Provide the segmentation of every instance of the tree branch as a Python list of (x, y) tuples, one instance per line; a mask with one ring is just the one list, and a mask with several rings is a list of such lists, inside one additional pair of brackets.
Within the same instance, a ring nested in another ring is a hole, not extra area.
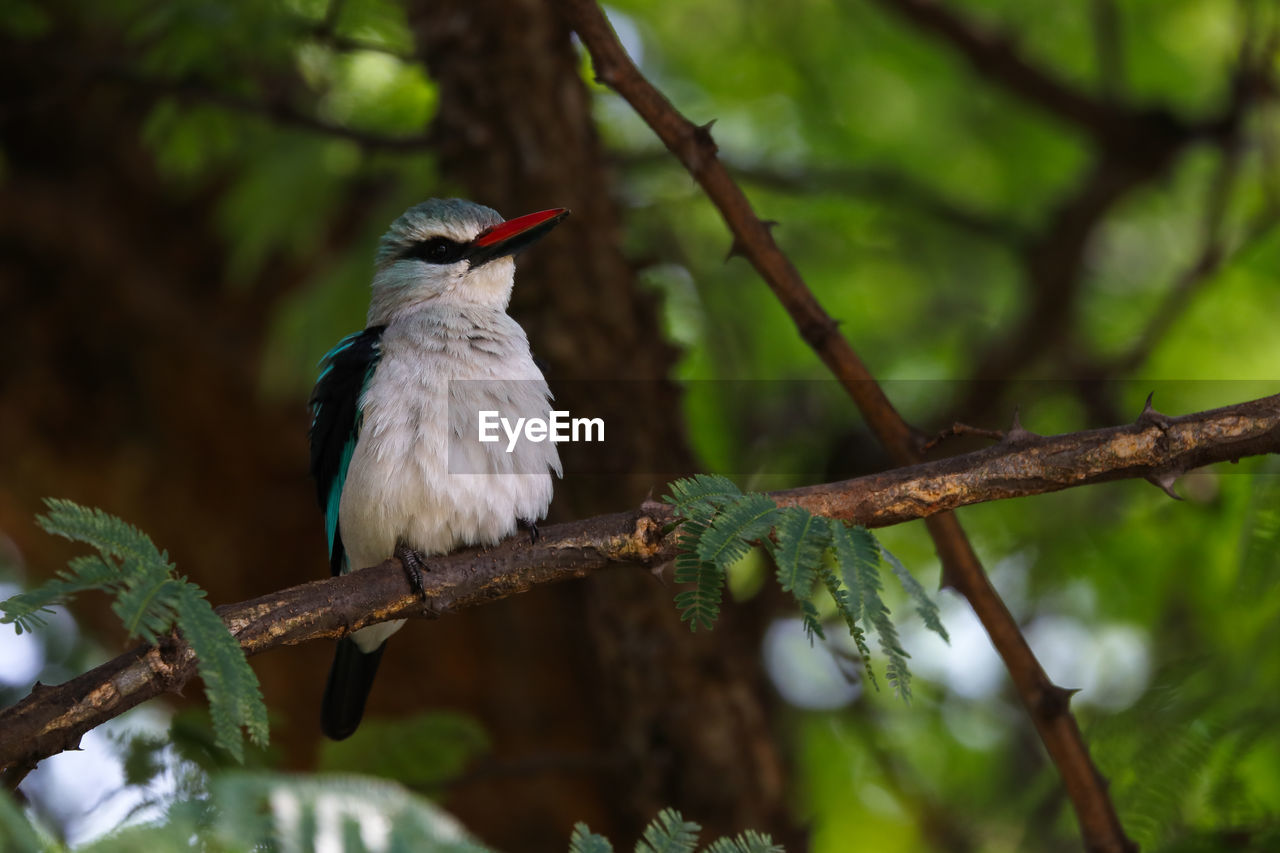
[[(923, 438), (901, 418), (869, 371), (784, 254), (718, 158), (708, 125), (695, 126), (649, 83), (630, 60), (597, 4), (588, 0), (561, 0), (560, 6), (591, 56), (597, 78), (623, 96), (699, 183), (720, 212), (734, 237), (733, 248), (752, 263), (792, 318), (800, 334), (843, 385), (882, 444), (900, 465), (918, 461)], [(948, 512), (930, 516), (927, 525), (943, 565), (944, 581), (966, 597), (987, 631), (1065, 784), (1088, 850), (1127, 853), (1136, 848), (1123, 831), (1103, 779), (1091, 759), (1076, 722), (1067, 707), (1070, 693), (1052, 684), (1003, 601), (998, 597), (956, 517)], [(1165, 130), (1174, 119), (1162, 114), (1136, 114), (1137, 120), (1112, 121), (1118, 113), (1111, 107), (1064, 88), (1024, 64), (1015, 64), (1005, 83), (1036, 98), (1058, 101), (1044, 106), (1059, 109), (1099, 139), (1133, 154), (1135, 163), (1147, 157), (1143, 151), (1152, 140), (1169, 151)], [(901, 0), (911, 7), (934, 7), (924, 0)], [(1006, 60), (1018, 58), (1009, 51), (996, 55)]]
[[(772, 493), (778, 504), (799, 506), (815, 513), (876, 528), (940, 514), (957, 507), (1127, 478), (1163, 479), (1203, 465), (1280, 451), (1280, 399), (1279, 395), (1220, 409), (1164, 420), (1147, 416), (1130, 425), (1049, 437), (1025, 437), (972, 453), (836, 483), (811, 486)], [(434, 617), (620, 565), (660, 566), (675, 558), (675, 537), (662, 532), (672, 520), (669, 506), (648, 501), (637, 510), (548, 527), (535, 545), (518, 536), (489, 549), (472, 549), (430, 559), (425, 604), (408, 585), (399, 562), (393, 559), (361, 572), (289, 588), (245, 602), (217, 609), (247, 655), (322, 638), (336, 638), (366, 625), (395, 618)], [(0, 712), (0, 765), (7, 779), (19, 777), (45, 757), (76, 747), (83, 733), (164, 692), (179, 692), (195, 673), (195, 658), (186, 643), (176, 636), (154, 648), (139, 647), (59, 686), (37, 685), (26, 699)]]

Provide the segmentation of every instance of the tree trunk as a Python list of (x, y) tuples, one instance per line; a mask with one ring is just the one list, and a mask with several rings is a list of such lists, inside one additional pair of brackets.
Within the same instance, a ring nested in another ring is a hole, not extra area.
[[(591, 116), (591, 100), (567, 26), (545, 0), (414, 3), (410, 22), (441, 98), (432, 130), (442, 174), (460, 184), (460, 192), (509, 216), (549, 207), (570, 207), (574, 215), (520, 266), (512, 311), (529, 332), (535, 354), (549, 362), (548, 376), (559, 407), (605, 420), (609, 450), (560, 483), (553, 512), (559, 518), (605, 513), (660, 494), (668, 477), (693, 468), (682, 430), (678, 390), (666, 380), (675, 352), (663, 341), (654, 298), (642, 290), (620, 249), (619, 214)], [(785, 769), (768, 723), (771, 697), (758, 660), (766, 607), (729, 608), (715, 633), (694, 635), (679, 622), (669, 587), (640, 571), (608, 574), (533, 600), (512, 601), (485, 614), (495, 635), (521, 651), (519, 665), (545, 669), (561, 656), (577, 662), (570, 680), (524, 696), (525, 712), (554, 720), (554, 730), (602, 756), (608, 776), (585, 776), (559, 812), (560, 835), (572, 820), (599, 813), (602, 828), (627, 845), (661, 807), (676, 806), (716, 835), (755, 827), (789, 840), (795, 833), (783, 803)], [(528, 848), (528, 835), (500, 833), (490, 820), (491, 798), (449, 802), (489, 839), (502, 846)], [(565, 652), (529, 660), (529, 630), (566, 642)], [(505, 735), (524, 742), (515, 751), (546, 749), (548, 730), (533, 725)], [(493, 686), (506, 684), (505, 670), (488, 671)], [(541, 799), (554, 789), (538, 784)]]
[[(37, 41), (0, 36), (0, 71), (22, 97), (9, 106), (0, 128), (5, 164), (0, 207), (0, 435), (0, 523), (38, 579), (56, 570), (73, 550), (32, 525), (43, 495), (64, 496), (120, 515), (148, 532), (216, 603), (236, 601), (326, 574), (322, 526), (307, 473), (305, 401), (269, 402), (258, 393), (259, 362), (278, 297), (312, 273), (311, 260), (271, 262), (255, 281), (233, 290), (226, 286), (224, 245), (211, 215), (222, 188), (217, 181), (178, 191), (158, 175), (140, 133), (157, 95), (96, 72), (120, 64), (120, 44), (52, 5), (52, 28)], [(783, 800), (785, 771), (768, 722), (772, 699), (758, 661), (766, 604), (728, 608), (715, 633), (692, 635), (679, 623), (668, 586), (638, 569), (534, 593), (431, 624), (413, 623), (392, 640), (369, 707), (370, 717), (458, 707), (479, 717), (494, 736), (495, 756), (450, 789), (447, 804), (486, 840), (506, 850), (564, 850), (572, 823), (583, 819), (627, 846), (659, 807), (676, 806), (717, 834), (755, 827), (795, 843)], [(560, 520), (623, 508), (693, 468), (682, 431), (678, 390), (666, 380), (674, 352), (663, 342), (654, 299), (642, 291), (621, 252), (619, 220), (568, 30), (545, 2), (424, 2), (410, 9), (418, 43), (441, 92), (434, 133), (441, 172), (465, 195), (511, 216), (551, 206), (570, 206), (575, 214), (522, 261), (512, 310), (528, 331), (562, 408), (606, 420), (607, 446), (560, 482), (552, 514)], [(318, 708), (331, 648), (313, 643), (253, 659), (275, 719), (271, 738), (292, 765), (308, 766), (318, 745)], [(355, 186), (332, 226), (330, 253), (348, 241), (367, 197)], [(107, 638), (121, 635), (100, 599), (89, 597), (77, 610)]]

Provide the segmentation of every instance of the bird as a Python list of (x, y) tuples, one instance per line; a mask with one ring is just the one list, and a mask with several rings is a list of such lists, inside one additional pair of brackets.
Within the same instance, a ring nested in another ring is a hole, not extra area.
[[(506, 220), (489, 207), (461, 199), (431, 199), (413, 206), (395, 220), (378, 244), (366, 328), (343, 339), (320, 360), (319, 375), (310, 399), (310, 467), (324, 519), (333, 576), (359, 570), (396, 555), (421, 592), (423, 559), (469, 545), (493, 545), (525, 526), (537, 540), (537, 521), (544, 517), (553, 497), (553, 478), (563, 474), (554, 442), (482, 443), (477, 440), (479, 411), (500, 411), (511, 417), (546, 417), (553, 398), (521, 326), (506, 312), (514, 285), (515, 255), (543, 237), (570, 213), (560, 207)], [(357, 730), (388, 637), (404, 624), (398, 620), (363, 627), (340, 639), (322, 699), (321, 728), (326, 737), (341, 741)]]

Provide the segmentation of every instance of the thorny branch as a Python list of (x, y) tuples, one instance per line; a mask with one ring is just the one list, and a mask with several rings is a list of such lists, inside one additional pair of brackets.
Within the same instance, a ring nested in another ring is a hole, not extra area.
[[(814, 513), (876, 528), (919, 518), (938, 519), (959, 506), (1044, 493), (1119, 479), (1146, 478), (1167, 483), (1177, 474), (1206, 465), (1280, 451), (1280, 399), (1280, 395), (1172, 419), (1146, 412), (1133, 424), (1045, 438), (1022, 432), (989, 449), (849, 480), (772, 493), (778, 504), (800, 506)], [(334, 638), (373, 623), (396, 618), (435, 617), (521, 593), (536, 586), (576, 578), (623, 565), (663, 566), (675, 557), (675, 537), (662, 531), (673, 520), (667, 505), (649, 501), (636, 510), (547, 527), (536, 544), (519, 535), (489, 549), (472, 549), (429, 560), (425, 603), (409, 586), (395, 558), (361, 572), (289, 588), (217, 610), (248, 655), (322, 638)], [(0, 768), (11, 785), (43, 758), (76, 747), (82, 734), (138, 704), (167, 692), (179, 692), (195, 673), (195, 659), (185, 641), (175, 639), (156, 648), (140, 647), (59, 686), (38, 685), (26, 699), (0, 712)], [(1037, 712), (1066, 716), (1062, 694), (1045, 681)]]
[[(896, 461), (907, 465), (920, 459), (921, 437), (904, 421), (788, 259), (776, 246), (768, 229), (718, 159), (709, 125), (695, 126), (645, 79), (628, 57), (597, 4), (586, 0), (562, 0), (561, 8), (591, 55), (597, 78), (623, 96), (695, 178), (719, 210), (733, 234), (734, 248), (751, 262), (787, 310), (803, 338), (844, 385), (875, 434)], [(1050, 681), (1003, 601), (998, 596), (953, 513), (938, 513), (926, 521), (943, 564), (944, 582), (966, 597), (1001, 656), (1041, 738), (1062, 777), (1089, 850), (1116, 853), (1133, 850), (1068, 705), (1070, 693)], [(979, 71), (1082, 129), (1105, 147), (1125, 149), (1125, 163), (1103, 163), (1090, 191), (1076, 208), (1069, 206), (1061, 212), (1073, 224), (1072, 243), (1083, 241), (1085, 215), (1105, 210), (1132, 180), (1131, 173), (1157, 170), (1188, 139), (1209, 129), (1185, 126), (1180, 134), (1168, 134), (1169, 115), (1129, 112), (1073, 90), (1028, 63), (1004, 42), (980, 37), (929, 0), (881, 0), (952, 39)], [(1153, 144), (1161, 149), (1153, 167), (1149, 149)]]

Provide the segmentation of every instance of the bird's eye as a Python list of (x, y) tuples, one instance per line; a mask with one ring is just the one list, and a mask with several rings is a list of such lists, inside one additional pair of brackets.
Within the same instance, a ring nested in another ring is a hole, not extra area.
[(445, 264), (452, 263), (460, 259), (465, 251), (465, 246), (445, 237), (433, 237), (414, 243), (404, 253), (405, 257), (413, 258), (434, 264)]

